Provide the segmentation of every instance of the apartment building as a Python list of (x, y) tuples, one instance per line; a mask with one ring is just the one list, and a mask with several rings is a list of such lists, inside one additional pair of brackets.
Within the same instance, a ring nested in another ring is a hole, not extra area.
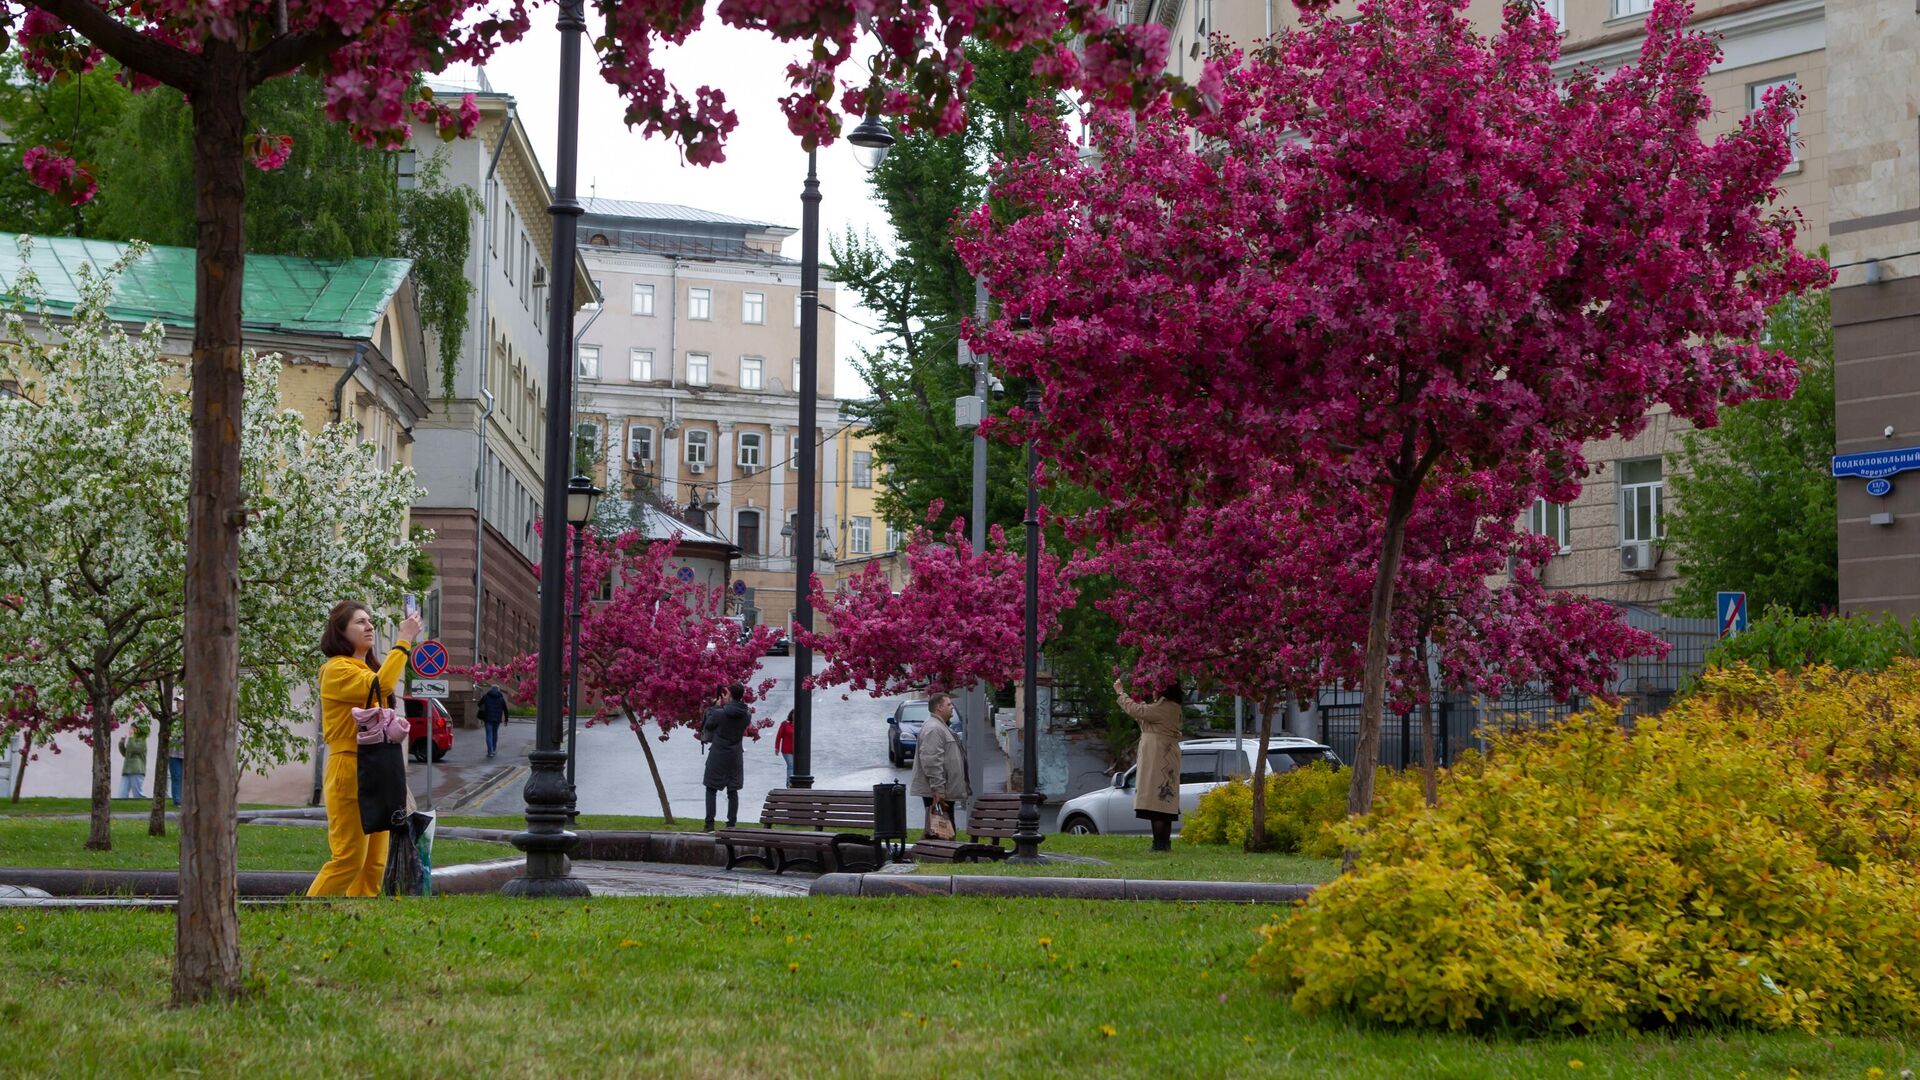
[(824, 477), (824, 499), (832, 507), (838, 524), (834, 548), (837, 554), (837, 569), (843, 576), (859, 573), (876, 560), (884, 564), (897, 583), (904, 582), (905, 570), (900, 555), (904, 547), (904, 535), (887, 523), (879, 511), (878, 496), (886, 471), (874, 451), (872, 435), (864, 429), (844, 427), (833, 438), (837, 445), (834, 457), (839, 466), (833, 475)]
[[(435, 532), (428, 549), (440, 578), (423, 603), (428, 633), (446, 644), (455, 664), (499, 662), (536, 649), (538, 621), (536, 525), (543, 493), (547, 353), (551, 191), (511, 97), (484, 88), (476, 95), (482, 118), (473, 138), (444, 143), (428, 127), (415, 130), (417, 154), (442, 156), (445, 182), (468, 188), (475, 196), (467, 271), (473, 286), (468, 327), (449, 387), (442, 386), (437, 359), (431, 364), (434, 414), (417, 427), (416, 469), (426, 493), (414, 506), (414, 522)], [(572, 266), (577, 304), (584, 306), (598, 297), (584, 259)], [(449, 708), (466, 717), (475, 696), (462, 680), (455, 680)]]
[[(1589, 444), (1585, 455), (1595, 467), (1573, 504), (1539, 503), (1526, 515), (1529, 529), (1555, 538), (1561, 553), (1542, 572), (1548, 586), (1654, 608), (1671, 598), (1678, 583), (1677, 565), (1662, 549), (1670, 501), (1667, 486), (1686, 423), (1662, 408), (1651, 413), (1644, 431), (1629, 439), (1613, 439)], [(1719, 37), (1724, 56), (1707, 78), (1715, 113), (1702, 129), (1708, 137), (1733, 129), (1774, 85), (1796, 83), (1803, 95), (1797, 158), (1780, 179), (1784, 203), (1798, 208), (1804, 220), (1799, 243), (1810, 251), (1829, 241), (1829, 100), (1827, 5), (1824, 0), (1702, 0), (1696, 4), (1694, 26)], [(1156, 21), (1172, 32), (1169, 70), (1184, 77), (1198, 77), (1206, 42), (1217, 31), (1242, 46), (1298, 22), (1292, 0), (1131, 0), (1130, 14), (1137, 21)], [(1557, 70), (1615, 69), (1638, 55), (1651, 0), (1544, 0), (1545, 9), (1564, 24), (1565, 37)], [(1467, 11), (1489, 33), (1498, 26), (1502, 7), (1496, 0), (1472, 0)], [(1885, 98), (1883, 82), (1861, 70), (1862, 92), (1911, 108), (1912, 96)], [(1876, 559), (1872, 543), (1861, 547), (1861, 559)], [(1913, 131), (1905, 131), (1907, 161), (1910, 167)], [(1335, 5), (1335, 12), (1358, 9), (1353, 0)], [(1836, 294), (1836, 325), (1840, 323), (1840, 295)]]
[[(817, 431), (804, 438), (799, 423), (799, 264), (781, 253), (794, 228), (689, 207), (608, 199), (588, 199), (579, 227), (583, 255), (606, 295), (603, 309), (578, 331), (579, 431), (602, 488), (666, 506), (731, 542), (741, 552), (733, 567), (740, 613), (751, 622), (787, 622), (795, 602), (792, 522), (798, 503), (797, 463), (802, 452), (816, 455), (816, 549), (823, 577), (854, 540), (844, 511), (829, 494), (847, 456), (834, 391), (834, 319), (829, 309), (820, 313)], [(835, 290), (823, 282), (820, 300), (826, 310), (834, 306)]]

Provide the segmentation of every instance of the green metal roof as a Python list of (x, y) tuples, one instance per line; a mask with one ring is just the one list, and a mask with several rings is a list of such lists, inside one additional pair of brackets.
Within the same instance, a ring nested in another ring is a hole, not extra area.
[[(410, 271), (410, 260), (386, 258), (318, 260), (286, 256), (248, 254), (243, 282), (243, 324), (246, 329), (336, 335), (350, 339), (370, 337), (383, 311)], [(171, 327), (192, 328), (195, 290), (195, 249), (155, 246), (129, 268), (117, 285), (111, 309), (116, 318), (143, 323), (156, 318)], [(34, 237), (30, 260), (22, 260), (15, 236), (0, 233), (0, 296), (9, 296), (24, 262), (30, 262), (52, 310), (70, 311), (80, 296), (77, 274), (83, 263), (105, 269), (126, 252), (127, 243), (67, 237)]]

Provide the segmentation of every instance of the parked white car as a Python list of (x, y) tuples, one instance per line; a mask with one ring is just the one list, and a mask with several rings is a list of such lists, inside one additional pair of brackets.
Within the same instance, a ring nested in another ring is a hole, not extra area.
[[(1180, 810), (1183, 816), (1194, 811), (1202, 795), (1234, 777), (1249, 777), (1259, 744), (1257, 737), (1241, 739), (1241, 750), (1236, 751), (1234, 738), (1189, 739), (1181, 742)], [(1148, 822), (1135, 816), (1133, 806), (1136, 768), (1130, 768), (1114, 777), (1110, 786), (1078, 796), (1063, 804), (1058, 815), (1059, 831), (1072, 834), (1120, 833), (1148, 833)], [(1331, 748), (1310, 739), (1278, 735), (1269, 741), (1268, 767), (1271, 772), (1285, 772), (1317, 761), (1340, 766), (1341, 761)]]

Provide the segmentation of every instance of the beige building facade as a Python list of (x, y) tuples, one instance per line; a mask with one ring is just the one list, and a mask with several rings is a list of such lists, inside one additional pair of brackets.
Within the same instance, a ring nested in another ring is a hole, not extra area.
[[(793, 228), (677, 205), (590, 198), (578, 228), (583, 252), (606, 297), (602, 310), (578, 332), (578, 408), (581, 442), (596, 460), (595, 477), (604, 489), (666, 507), (739, 548), (732, 579), (739, 584), (738, 610), (749, 622), (787, 623), (794, 604), (795, 560), (790, 525), (798, 506), (798, 455), (812, 452), (816, 470), (816, 549), (823, 578), (854, 538), (832, 482), (849, 467), (834, 393), (835, 319), (823, 309), (819, 322), (816, 435), (804, 439), (799, 422), (799, 264), (781, 253)], [(833, 308), (835, 290), (823, 282), (819, 301)]]
[[(1671, 599), (1679, 580), (1676, 562), (1663, 548), (1674, 454), (1688, 425), (1661, 407), (1648, 415), (1646, 429), (1632, 437), (1595, 442), (1585, 448), (1592, 470), (1577, 499), (1567, 506), (1538, 503), (1527, 516), (1528, 527), (1559, 540), (1559, 553), (1542, 572), (1546, 584), (1618, 602), (1657, 607)], [(1696, 4), (1694, 27), (1718, 36), (1724, 54), (1706, 79), (1714, 110), (1701, 135), (1709, 138), (1735, 128), (1773, 86), (1793, 82), (1803, 95), (1796, 160), (1781, 177), (1782, 203), (1797, 208), (1804, 223), (1797, 240), (1809, 252), (1829, 241), (1829, 133), (1835, 107), (1829, 103), (1828, 5), (1822, 0), (1712, 0)], [(1191, 78), (1199, 75), (1208, 35), (1218, 32), (1244, 47), (1298, 20), (1293, 0), (1131, 0), (1131, 16), (1167, 26), (1173, 36), (1169, 71)], [(1650, 0), (1546, 0), (1545, 7), (1566, 27), (1559, 72), (1588, 68), (1611, 71), (1639, 55)], [(1494, 0), (1471, 0), (1468, 13), (1489, 32), (1498, 27), (1502, 6)], [(1358, 5), (1348, 0), (1334, 9), (1353, 13)], [(1835, 294), (1836, 326), (1844, 302)], [(1913, 120), (1908, 117), (1907, 143), (1912, 144)], [(1882, 81), (1862, 70), (1861, 79)]]

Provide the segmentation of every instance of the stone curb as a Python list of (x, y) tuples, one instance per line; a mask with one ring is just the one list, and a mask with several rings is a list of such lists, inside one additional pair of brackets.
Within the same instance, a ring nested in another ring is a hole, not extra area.
[(969, 875), (931, 876), (888, 874), (835, 874), (820, 876), (810, 888), (810, 895), (872, 898), (912, 896), (974, 896), (1112, 900), (1288, 904), (1306, 900), (1314, 890), (1314, 885), (1251, 882)]
[[(178, 896), (178, 871), (152, 870), (83, 870), (63, 868), (0, 868), (0, 883), (38, 889), (54, 897), (102, 896), (173, 897)], [(524, 859), (519, 857), (480, 863), (456, 865), (433, 871), (434, 893), (454, 895), (492, 892), (524, 872)], [(303, 896), (315, 876), (313, 872), (242, 871), (237, 875), (238, 895), (249, 899)]]

